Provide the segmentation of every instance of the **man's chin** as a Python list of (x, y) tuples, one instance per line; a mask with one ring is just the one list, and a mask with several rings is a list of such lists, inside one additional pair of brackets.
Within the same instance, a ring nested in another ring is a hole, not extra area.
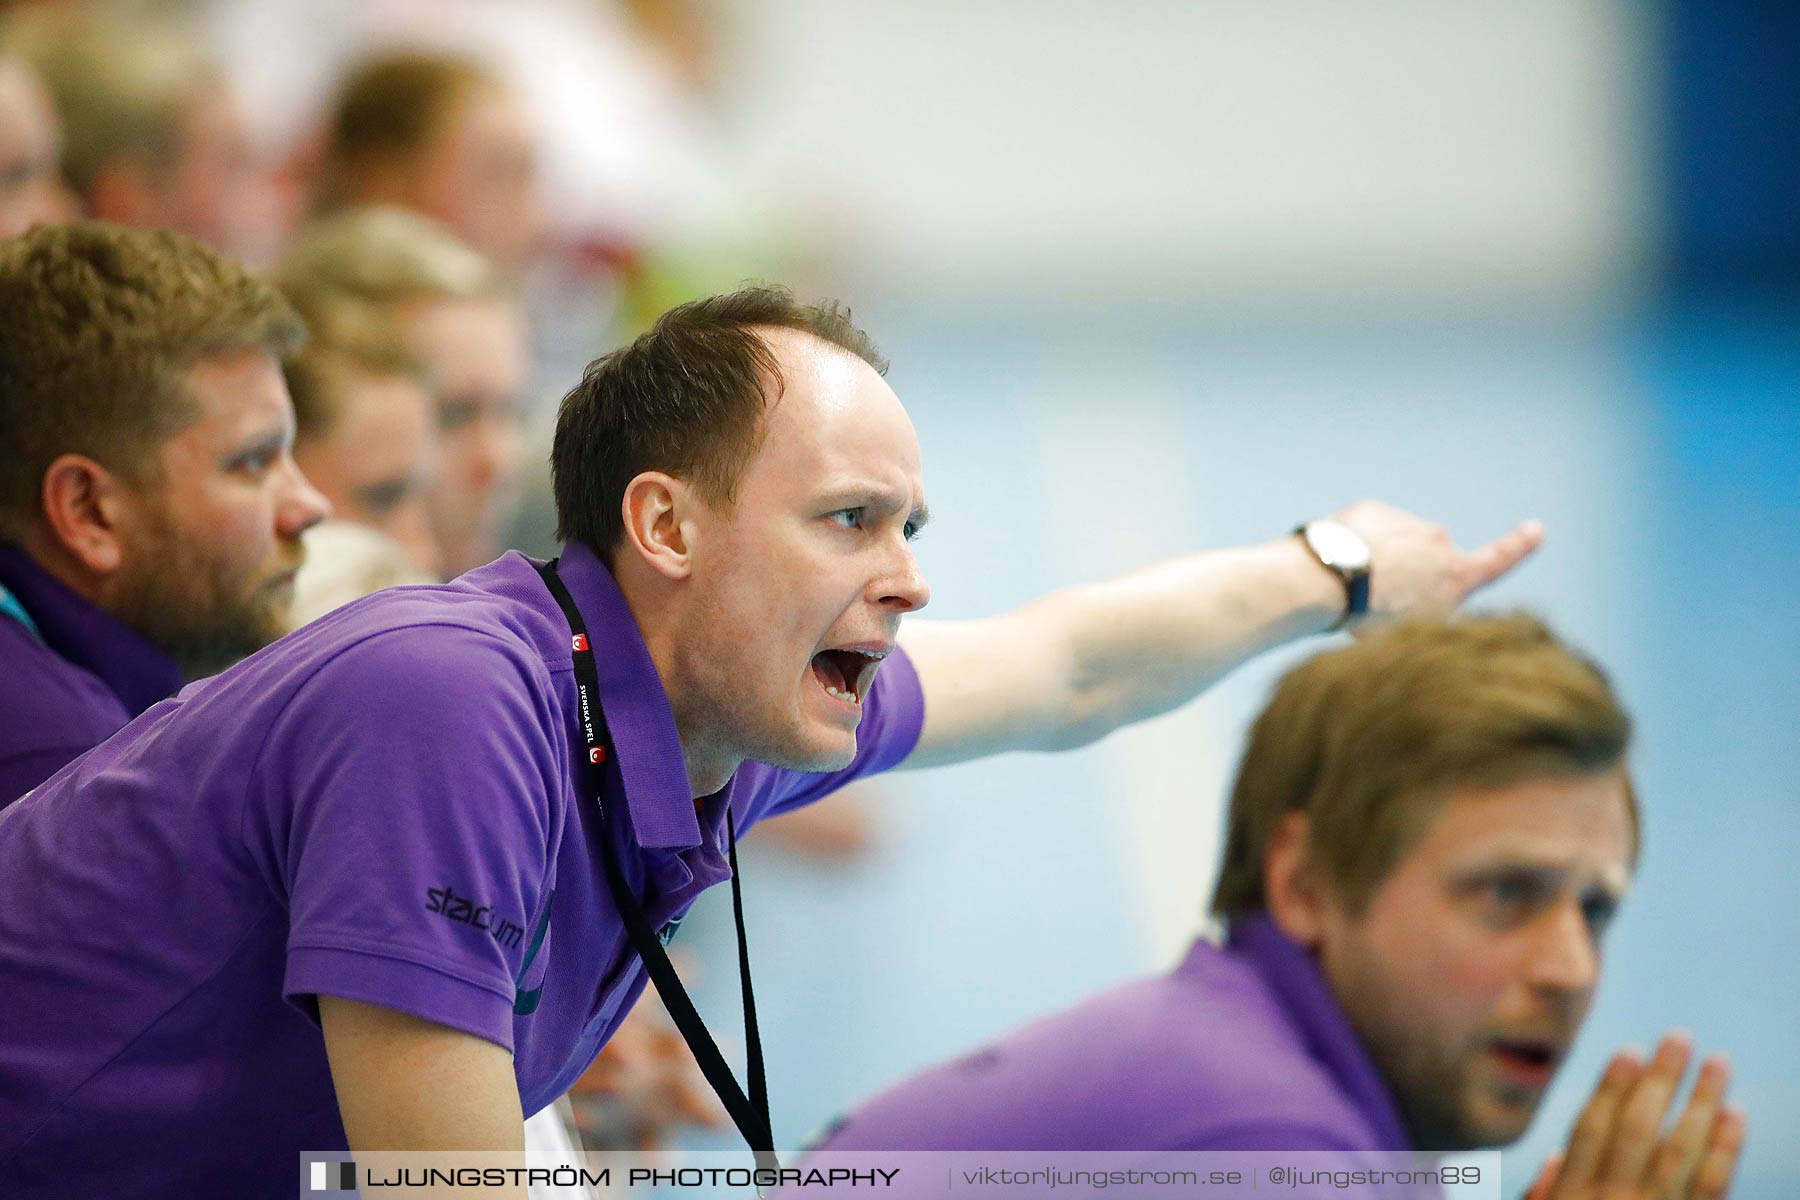
[(854, 731), (827, 738), (811, 739), (804, 743), (798, 741), (772, 749), (767, 753), (753, 756), (759, 761), (784, 769), (820, 774), (833, 773), (848, 768), (855, 759), (857, 748)]
[(1461, 1088), (1435, 1090), (1429, 1097), (1415, 1095), (1409, 1105), (1402, 1097), (1405, 1122), (1418, 1150), (1436, 1153), (1458, 1153), (1499, 1148), (1515, 1142), (1526, 1133), (1543, 1095), (1523, 1096), (1497, 1079), (1477, 1077), (1466, 1077)]
[(262, 602), (231, 615), (197, 626), (188, 637), (177, 640), (171, 652), (181, 666), (185, 677), (191, 680), (219, 673), (266, 647), (286, 633), (290, 608), (287, 603), (265, 596)]
[(1474, 1111), (1465, 1112), (1458, 1139), (1461, 1144), (1450, 1148), (1460, 1150), (1497, 1149), (1514, 1143), (1525, 1135), (1540, 1106), (1542, 1093), (1524, 1097), (1509, 1088), (1488, 1096), (1473, 1106)]

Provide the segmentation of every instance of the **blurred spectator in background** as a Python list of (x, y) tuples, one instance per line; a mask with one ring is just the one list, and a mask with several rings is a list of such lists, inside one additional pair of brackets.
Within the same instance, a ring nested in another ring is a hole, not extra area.
[(437, 402), (438, 468), (428, 504), (440, 571), (451, 576), (492, 559), (502, 548), (500, 533), (514, 509), (523, 449), (517, 400), (525, 371), (525, 334), (518, 308), (500, 276), (483, 257), (429, 219), (392, 208), (347, 210), (303, 229), (284, 257), (280, 278), (300, 289), (327, 288), (376, 305), (395, 322), (409, 351), (426, 370)]
[(291, 288), (287, 291), (309, 328), (308, 342), (283, 365), (296, 416), (295, 459), (310, 481), (328, 498), (339, 521), (362, 525), (392, 540), (421, 581), (438, 573), (438, 550), (426, 507), (435, 469), (436, 412), (425, 374), (387, 315), (367, 301), (325, 291)]
[(247, 262), (262, 264), (271, 260), (288, 225), (285, 202), (250, 147), (236, 98), (194, 35), (182, 26), (116, 3), (38, 8), (8, 19), (6, 39), (44, 77), (63, 125), (65, 176), (89, 216), (144, 228), (166, 228), (192, 236)]
[(291, 631), (307, 624), (353, 600), (387, 587), (434, 582), (434, 578), (421, 570), (401, 544), (372, 527), (352, 521), (332, 519), (315, 526), (305, 534), (306, 560), (298, 576), (288, 624)]
[[(259, 143), (272, 154), (303, 153), (308, 139), (335, 140), (330, 124), (352, 90), (351, 75), (368, 78), (378, 61), (424, 60), (463, 64), (463, 71), (445, 70), (410, 105), (415, 115), (471, 77), (503, 85), (508, 113), (523, 115), (532, 153), (533, 194), (552, 253), (569, 252), (603, 271), (631, 261), (646, 247), (693, 246), (696, 241), (767, 242), (768, 234), (735, 176), (733, 156), (709, 109), (714, 64), (712, 7), (687, 0), (505, 0), (315, 0), (303, 6), (283, 0), (212, 0), (195, 5), (207, 34), (245, 97)], [(507, 256), (468, 229), (460, 232), (504, 264)]]
[(37, 223), (65, 220), (74, 214), (74, 205), (60, 174), (60, 129), (50, 99), (40, 80), (26, 63), (15, 56), (0, 54), (0, 238), (15, 236)]
[(522, 274), (543, 246), (544, 221), (536, 190), (534, 139), (524, 108), (499, 76), (472, 59), (424, 52), (404, 52), (369, 59), (347, 77), (327, 119), (318, 193), (321, 211), (372, 204), (401, 206), (440, 221), (512, 279)]
[(328, 512), (291, 457), (292, 411), (277, 361), (303, 336), (299, 319), (274, 288), (189, 238), (90, 223), (42, 226), (0, 244), (0, 476), (0, 660), (8, 665), (0, 689), (0, 806), (13, 801), (189, 679), (218, 670), (276, 637), (285, 624), (304, 531)]

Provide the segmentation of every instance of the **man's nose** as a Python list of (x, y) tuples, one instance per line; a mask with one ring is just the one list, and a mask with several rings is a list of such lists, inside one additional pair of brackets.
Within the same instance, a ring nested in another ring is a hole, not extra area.
[(289, 455), (285, 460), (286, 479), (277, 502), (276, 517), (279, 533), (296, 539), (308, 529), (329, 517), (332, 511), (330, 501), (312, 485)]
[(930, 599), (930, 589), (910, 545), (903, 542), (899, 551), (900, 558), (893, 572), (884, 584), (880, 604), (899, 612), (915, 611), (926, 606)]
[(1529, 965), (1532, 983), (1538, 987), (1569, 993), (1585, 993), (1592, 990), (1598, 982), (1600, 963), (1598, 948), (1590, 925), (1579, 903), (1571, 899), (1546, 914), (1533, 946)]
[(524, 436), (518, 425), (508, 417), (493, 416), (484, 419), (477, 435), (471, 486), (476, 491), (485, 492), (502, 488), (510, 484), (524, 459)]

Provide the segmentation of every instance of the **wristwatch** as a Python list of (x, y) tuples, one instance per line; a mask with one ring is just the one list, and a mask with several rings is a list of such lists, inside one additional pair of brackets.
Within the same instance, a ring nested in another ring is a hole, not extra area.
[(1341, 522), (1329, 519), (1319, 519), (1298, 526), (1295, 532), (1318, 561), (1340, 579), (1346, 591), (1346, 605), (1342, 616), (1331, 628), (1335, 630), (1343, 628), (1350, 619), (1367, 614), (1369, 606), (1371, 566), (1371, 548), (1363, 537)]

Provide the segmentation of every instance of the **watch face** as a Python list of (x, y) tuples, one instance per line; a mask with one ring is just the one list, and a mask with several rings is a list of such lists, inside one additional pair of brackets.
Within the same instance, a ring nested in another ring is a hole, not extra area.
[(1318, 520), (1307, 525), (1307, 537), (1316, 554), (1328, 565), (1338, 570), (1351, 571), (1366, 570), (1370, 564), (1369, 546), (1361, 537), (1338, 521)]

